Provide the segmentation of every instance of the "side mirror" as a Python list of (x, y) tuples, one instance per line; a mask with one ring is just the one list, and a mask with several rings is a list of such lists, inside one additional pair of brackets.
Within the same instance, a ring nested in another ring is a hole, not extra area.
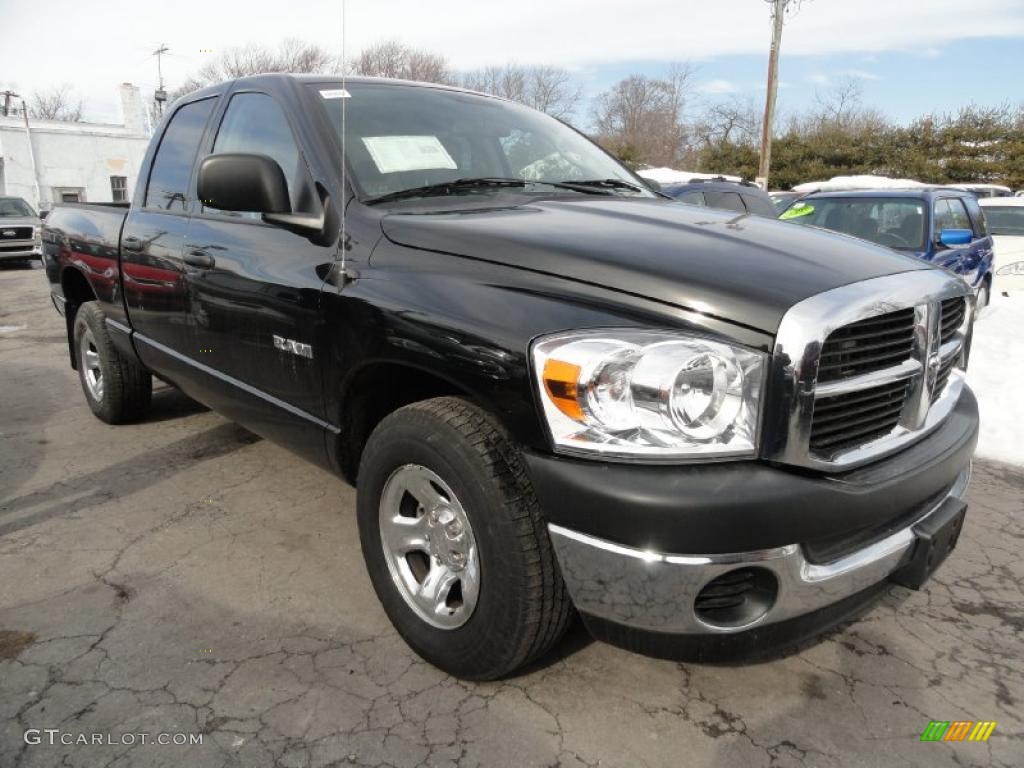
[(640, 177), (650, 190), (657, 193), (663, 193), (663, 188), (661, 183), (653, 179), (641, 176)]
[(39, 217), (41, 220), (45, 220), (50, 212), (47, 210), (42, 210), (40, 211), (39, 212)]
[(291, 209), (286, 179), (280, 166), (271, 158), (266, 155), (234, 153), (222, 153), (205, 156), (200, 165), (198, 179), (198, 197), (205, 204), (220, 210), (265, 213), (290, 213)]
[(950, 247), (966, 245), (971, 243), (973, 239), (973, 234), (972, 230), (966, 229), (945, 229), (940, 232), (939, 238), (939, 242), (946, 247)]

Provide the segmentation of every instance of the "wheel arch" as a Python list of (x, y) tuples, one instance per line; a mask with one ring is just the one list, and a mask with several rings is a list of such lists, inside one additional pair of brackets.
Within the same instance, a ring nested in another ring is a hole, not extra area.
[(399, 408), (412, 403), (443, 396), (454, 396), (468, 400), (491, 412), (496, 413), (483, 398), (466, 387), (441, 373), (402, 361), (380, 360), (367, 363), (351, 373), (343, 383), (338, 418), (339, 433), (335, 436), (332, 454), (336, 465), (345, 479), (354, 486), (363, 449), (374, 428), (388, 415)]
[(65, 302), (65, 316), (69, 355), (71, 367), (77, 371), (77, 360), (74, 348), (74, 325), (78, 310), (83, 303), (96, 300), (97, 296), (85, 275), (78, 269), (71, 267), (66, 267), (61, 271), (60, 282)]

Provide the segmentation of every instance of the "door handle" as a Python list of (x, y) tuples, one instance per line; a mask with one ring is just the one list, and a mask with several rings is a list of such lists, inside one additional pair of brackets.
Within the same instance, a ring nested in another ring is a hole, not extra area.
[(141, 252), (143, 249), (142, 241), (138, 238), (133, 236), (127, 236), (122, 239), (122, 249), (131, 252)]
[(202, 269), (212, 269), (215, 265), (215, 259), (203, 249), (192, 249), (187, 251), (183, 258), (184, 263), (191, 266)]

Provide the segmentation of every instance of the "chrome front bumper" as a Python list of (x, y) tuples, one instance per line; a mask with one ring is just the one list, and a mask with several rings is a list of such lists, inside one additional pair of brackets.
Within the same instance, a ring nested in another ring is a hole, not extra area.
[[(824, 608), (882, 581), (898, 568), (915, 543), (913, 527), (935, 513), (949, 498), (962, 499), (969, 483), (970, 469), (964, 469), (946, 495), (906, 526), (883, 539), (825, 565), (808, 562), (799, 543), (773, 549), (730, 554), (690, 555), (656, 553), (623, 546), (552, 524), (548, 528), (565, 582), (578, 611), (631, 628), (671, 634), (728, 634), (789, 619)], [(773, 604), (764, 614), (746, 623), (728, 627), (706, 623), (696, 614), (695, 601), (702, 588), (717, 577), (739, 568), (756, 568), (770, 571), (777, 581), (778, 590)]]

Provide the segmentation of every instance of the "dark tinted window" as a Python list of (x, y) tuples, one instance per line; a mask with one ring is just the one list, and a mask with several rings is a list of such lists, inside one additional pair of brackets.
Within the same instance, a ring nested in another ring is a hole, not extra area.
[(184, 210), (193, 163), (206, 122), (215, 103), (215, 99), (207, 99), (184, 105), (178, 109), (167, 126), (154, 159), (147, 189), (145, 205), (168, 210)]
[[(219, 128), (213, 149), (213, 153), (245, 153), (266, 155), (276, 161), (283, 171), (287, 182), (293, 211), (310, 213), (316, 211), (317, 202), (308, 172), (286, 118), (280, 106), (268, 95), (257, 93), (241, 93), (232, 97)], [(215, 210), (204, 206), (204, 211)]]
[(989, 206), (985, 209), (992, 234), (999, 235), (1024, 236), (1024, 206), (1001, 206), (997, 207)]
[(703, 192), (699, 191), (688, 191), (674, 196), (679, 201), (686, 204), (700, 206), (705, 206), (706, 204)]
[(777, 211), (773, 202), (769, 199), (765, 199), (756, 195), (746, 194), (741, 195), (748, 211), (752, 214), (773, 218), (777, 217)]
[(704, 192), (706, 202), (709, 207), (734, 211), (742, 213), (746, 213), (746, 208), (739, 194), (735, 192), (724, 192), (708, 190)]

